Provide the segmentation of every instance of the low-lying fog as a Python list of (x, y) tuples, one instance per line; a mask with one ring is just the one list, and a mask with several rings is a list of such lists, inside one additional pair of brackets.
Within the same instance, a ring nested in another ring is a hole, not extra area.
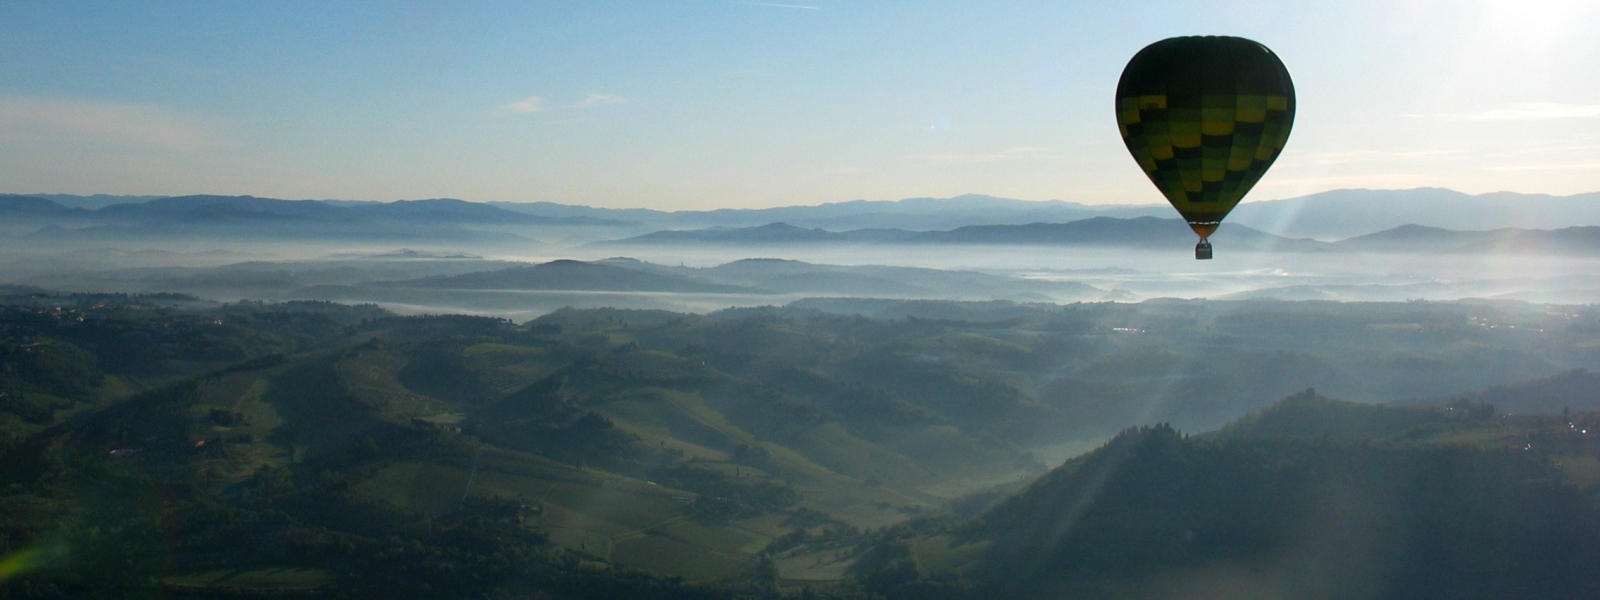
[[(223, 301), (311, 299), (377, 303), (401, 312), (468, 312), (525, 320), (564, 306), (646, 308), (701, 312), (736, 306), (781, 305), (800, 298), (824, 296), (1004, 300), (1027, 302), (1138, 301), (1157, 297), (1363, 301), (1509, 299), (1548, 303), (1588, 304), (1600, 301), (1600, 259), (1530, 254), (1381, 254), (1354, 252), (1255, 251), (1218, 242), (1214, 261), (1194, 261), (1185, 238), (1160, 251), (1101, 247), (899, 244), (779, 244), (758, 246), (634, 245), (525, 243), (501, 245), (373, 243), (232, 243), (225, 241), (26, 244), (14, 239), (0, 248), (0, 282), (43, 287), (55, 291), (180, 292)], [(726, 289), (672, 289), (622, 283), (592, 286), (579, 279), (546, 284), (518, 280), (501, 286), (411, 285), (408, 280), (492, 271), (563, 259), (589, 261), (733, 287)], [(809, 264), (753, 262), (720, 269), (714, 267), (750, 258), (782, 259)], [(963, 275), (908, 269), (868, 269), (873, 266), (930, 269)]]
[[(630, 247), (629, 257), (660, 264), (708, 267), (748, 257), (780, 258), (835, 265), (890, 265), (952, 270), (971, 270), (1025, 279), (1081, 282), (1116, 294), (1115, 300), (1135, 301), (1155, 297), (1209, 298), (1268, 297), (1287, 299), (1372, 300), (1507, 298), (1541, 302), (1586, 303), (1600, 301), (1600, 286), (1592, 274), (1600, 259), (1527, 255), (1434, 255), (1339, 253), (1259, 252), (1218, 247), (1215, 260), (1197, 261), (1182, 244), (1167, 252), (1116, 248), (1095, 249), (1030, 246), (898, 246), (866, 245), (825, 247), (762, 247), (759, 252), (650, 247)], [(616, 253), (578, 248), (558, 257), (587, 260), (611, 257)], [(559, 255), (504, 257), (513, 260), (547, 260)]]

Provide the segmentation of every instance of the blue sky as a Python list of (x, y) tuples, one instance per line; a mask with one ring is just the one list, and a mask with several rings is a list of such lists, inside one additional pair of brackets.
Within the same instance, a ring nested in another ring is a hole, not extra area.
[(147, 194), (220, 193), (292, 198), (391, 199), (441, 197), (672, 209), (768, 206), (979, 193), (1026, 199), (1128, 204), (1162, 201), (1119, 144), (1110, 93), (1127, 58), (1149, 42), (1176, 35), (1225, 34), (1256, 38), (1279, 53), (1295, 78), (1300, 109), (1289, 147), (1247, 202), (1341, 188), (1446, 187), (1474, 193), (1504, 190), (1558, 195), (1600, 190), (1600, 7), (1587, 0), (1409, 0), (1322, 2), (1014, 2), (1009, 3), (786, 1), (574, 2), (36, 2), (0, 2), (0, 191)]

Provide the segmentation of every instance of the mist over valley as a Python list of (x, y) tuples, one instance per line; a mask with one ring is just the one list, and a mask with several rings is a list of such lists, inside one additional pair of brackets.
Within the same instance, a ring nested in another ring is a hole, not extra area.
[[(1251, 570), (1250, 584), (1354, 599), (1380, 589), (1482, 592), (1438, 581), (1424, 562), (1386, 570), (1316, 559), (1355, 545), (1373, 562), (1422, 552), (1452, 563), (1451, 578), (1487, 573), (1499, 588), (1581, 596), (1600, 585), (1586, 569), (1600, 513), (1588, 491), (1600, 485), (1596, 376), (1600, 371), (1600, 230), (1573, 199), (1353, 190), (1247, 206), (1212, 237), (1218, 259), (1191, 261), (1189, 227), (1152, 207), (1098, 207), (971, 196), (756, 210), (676, 212), (435, 200), (384, 203), (205, 196), (143, 198), (0, 196), (6, 238), (0, 246), (0, 478), (9, 483), (2, 535), (75, 552), (40, 563), (32, 580), (103, 596), (127, 589), (242, 597), (365, 589), (389, 598), (514, 589), (579, 597), (761, 598), (813, 594), (836, 598), (1021, 597), (1092, 594), (1145, 599)], [(181, 487), (162, 511), (101, 509), (107, 496)], [(1481, 221), (1413, 219), (1444, 200), (1484, 203)], [(1563, 227), (1496, 227), (1500, 202), (1528, 208), (1523, 225), (1568, 219)], [(1492, 547), (1437, 543), (1464, 532), (1505, 540)], [(1359, 533), (1329, 537), (1304, 524), (1321, 521)], [(73, 579), (67, 565), (95, 565), (97, 580)], [(153, 533), (188, 540), (179, 548), (149, 541)], [(77, 528), (72, 518), (117, 529)]]
[[(781, 305), (808, 296), (919, 298), (1034, 302), (1135, 301), (1159, 297), (1377, 301), (1482, 298), (1564, 303), (1592, 303), (1600, 286), (1588, 274), (1600, 240), (1600, 214), (1586, 214), (1582, 197), (1469, 196), (1425, 189), (1389, 192), (1349, 190), (1296, 199), (1246, 204), (1213, 238), (1226, 263), (1193, 263), (1172, 259), (1186, 252), (1185, 226), (1156, 207), (1096, 207), (972, 196), (753, 210), (686, 212), (596, 209), (581, 206), (486, 204), (450, 200), (362, 203), (209, 196), (139, 199), (89, 210), (34, 196), (0, 196), (8, 238), (1, 274), (10, 282), (64, 291), (183, 292), (220, 300), (332, 299), (375, 302), (414, 312), (444, 310), (528, 318), (565, 306), (657, 307), (698, 312), (731, 306)], [(546, 278), (536, 265), (569, 259), (602, 265), (585, 276)], [(1341, 237), (1316, 239), (1278, 234), (1338, 231)], [(1442, 210), (1445, 202), (1471, 203), (1474, 210)], [(526, 265), (518, 278), (490, 274)], [(482, 272), (481, 281), (450, 279)]]

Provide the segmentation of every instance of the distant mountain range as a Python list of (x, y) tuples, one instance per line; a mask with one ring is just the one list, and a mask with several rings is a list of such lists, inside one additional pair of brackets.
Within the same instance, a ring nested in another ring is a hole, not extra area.
[(86, 195), (54, 194), (25, 194), (26, 196), (47, 199), (66, 207), (96, 210), (110, 205), (121, 204), (139, 203), (169, 197), (168, 196), (130, 195), (108, 195), (104, 194)]
[(1456, 230), (1488, 230), (1504, 228), (1539, 229), (1559, 229), (1577, 226), (1600, 226), (1600, 192), (1563, 197), (1505, 192), (1471, 195), (1445, 189), (1423, 188), (1408, 190), (1337, 190), (1296, 198), (1240, 204), (1230, 215), (1227, 221), (1290, 237), (1307, 237), (1326, 240), (1347, 238), (1381, 231), (1409, 224)]
[[(594, 243), (600, 246), (666, 245), (763, 246), (810, 244), (910, 244), (1095, 246), (1173, 249), (1189, 245), (1193, 239), (1186, 224), (1179, 219), (1095, 217), (1066, 223), (1032, 223), (1024, 225), (978, 225), (943, 231), (920, 232), (895, 229), (868, 229), (837, 232), (778, 223), (748, 228), (715, 227), (706, 229), (661, 231), (625, 239)], [(1456, 231), (1416, 225), (1404, 225), (1383, 231), (1334, 242), (1282, 237), (1237, 224), (1225, 223), (1211, 239), (1230, 248), (1258, 251), (1420, 253), (1573, 254), (1592, 255), (1600, 251), (1600, 226), (1583, 226), (1552, 230), (1501, 229), (1488, 231)]]
[[(380, 202), (270, 199), (247, 196), (89, 196), (0, 194), (0, 226), (24, 233), (48, 227), (44, 239), (113, 238), (219, 233), (249, 237), (415, 237), (438, 233), (467, 240), (492, 228), (502, 241), (526, 234), (512, 228), (588, 228), (585, 236), (555, 235), (576, 244), (608, 236), (601, 230), (630, 235), (622, 243), (686, 244), (758, 244), (838, 242), (952, 243), (1145, 244), (1168, 238), (1181, 226), (1166, 205), (1098, 206), (1056, 201), (1034, 202), (975, 195), (883, 201), (858, 200), (813, 206), (668, 212), (648, 209), (611, 209), (548, 203), (479, 203), (450, 199)], [(1600, 193), (1560, 197), (1503, 192), (1473, 196), (1449, 190), (1427, 188), (1408, 190), (1338, 190), (1297, 198), (1246, 203), (1236, 208), (1218, 237), (1253, 248), (1306, 251), (1331, 250), (1312, 241), (1346, 240), (1341, 250), (1459, 252), (1489, 248), (1522, 252), (1589, 252), (1596, 247), (1590, 227), (1600, 227)]]
[(313, 200), (284, 200), (243, 196), (185, 196), (159, 199), (141, 203), (112, 205), (93, 212), (95, 216), (107, 219), (213, 221), (248, 221), (254, 219), (295, 219), (309, 221), (409, 221), (457, 224), (546, 224), (589, 225), (596, 224), (597, 220), (579, 217), (551, 218), (504, 210), (490, 205), (453, 199), (437, 199), (346, 205)]
[(670, 229), (717, 227), (742, 228), (781, 222), (808, 229), (843, 230), (874, 229), (940, 230), (972, 225), (1001, 224), (1019, 225), (1035, 222), (1065, 222), (1100, 216), (1128, 218), (1142, 216), (1169, 216), (1171, 209), (1164, 205), (1096, 206), (1060, 201), (1027, 201), (970, 194), (949, 198), (914, 198), (895, 201), (856, 200), (811, 206), (797, 206), (760, 209), (727, 209), (667, 212), (644, 209), (606, 209), (546, 203), (491, 203), (508, 210), (549, 217), (569, 217), (580, 216), (637, 222)]
[(1481, 252), (1547, 254), (1577, 254), (1592, 255), (1600, 250), (1600, 227), (1594, 226), (1569, 227), (1555, 230), (1533, 230), (1508, 228), (1485, 231), (1455, 231), (1417, 225), (1404, 225), (1393, 229), (1340, 241), (1338, 247), (1367, 251), (1409, 252)]
[[(596, 243), (603, 246), (658, 245), (776, 245), (844, 243), (937, 244), (1136, 246), (1168, 247), (1189, 245), (1194, 237), (1182, 220), (1145, 217), (1125, 219), (1100, 216), (1064, 223), (1031, 223), (1023, 225), (973, 225), (946, 231), (911, 231), (900, 229), (866, 229), (837, 232), (820, 229), (805, 229), (784, 222), (746, 228), (715, 227), (706, 229), (661, 231), (625, 239)], [(1225, 225), (1213, 237), (1219, 240), (1261, 250), (1325, 250), (1328, 244), (1309, 240), (1292, 240), (1235, 225)]]
[(82, 209), (70, 208), (49, 199), (30, 196), (0, 195), (0, 213), (9, 217), (47, 216), (51, 217), (74, 216), (85, 216), (90, 213)]
[[(1103, 216), (1065, 223), (1032, 223), (1024, 225), (990, 225), (962, 227), (951, 231), (921, 233), (912, 240), (917, 243), (967, 244), (1014, 244), (1179, 247), (1192, 245), (1194, 238), (1191, 230), (1182, 220), (1146, 216), (1126, 219)], [(1322, 250), (1325, 245), (1311, 240), (1293, 240), (1261, 232), (1244, 226), (1225, 224), (1212, 237), (1217, 242), (1260, 250)]]
[[(1474, 195), (1434, 187), (1405, 190), (1336, 190), (1295, 198), (1241, 203), (1228, 218), (1228, 222), (1283, 237), (1336, 240), (1363, 235), (1410, 224), (1457, 230), (1487, 230), (1500, 228), (1553, 229), (1575, 226), (1600, 225), (1600, 192), (1563, 197), (1505, 192)], [(667, 212), (644, 209), (605, 209), (545, 203), (494, 203), (504, 209), (551, 217), (581, 216), (637, 222), (664, 229), (687, 229), (717, 227), (742, 228), (781, 222), (803, 228), (842, 231), (869, 229), (944, 230), (976, 225), (1023, 225), (1036, 222), (1061, 223), (1096, 217), (1133, 218), (1144, 216), (1171, 218), (1174, 214), (1166, 204), (1128, 205), (1089, 205), (1060, 201), (1025, 201), (973, 194), (941, 199), (915, 198), (896, 201), (857, 200), (812, 206)]]
[(528, 242), (532, 240), (506, 228), (520, 226), (590, 226), (606, 223), (583, 217), (550, 218), (509, 211), (488, 205), (451, 199), (438, 199), (352, 205), (311, 200), (287, 200), (241, 196), (183, 196), (109, 205), (93, 210), (65, 206), (51, 199), (30, 196), (0, 195), (0, 213), (7, 227), (33, 231), (31, 238), (43, 241), (78, 240), (165, 240), (224, 236), (228, 239), (430, 239), (485, 242)]

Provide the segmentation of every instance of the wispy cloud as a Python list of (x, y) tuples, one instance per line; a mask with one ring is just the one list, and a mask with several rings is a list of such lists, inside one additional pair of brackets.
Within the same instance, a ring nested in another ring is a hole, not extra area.
[(1469, 150), (1458, 148), (1434, 148), (1432, 149), (1406, 150), (1378, 150), (1362, 149), (1334, 152), (1304, 153), (1293, 155), (1292, 160), (1284, 164), (1305, 164), (1332, 165), (1373, 162), (1411, 161), (1455, 157), (1467, 154)]
[(1034, 160), (1053, 157), (1044, 153), (1050, 148), (1030, 146), (1019, 146), (997, 152), (985, 153), (961, 153), (920, 155), (908, 157), (912, 160), (935, 164), (976, 164), (1015, 160)]
[[(1435, 173), (1405, 172), (1394, 173), (1356, 173), (1341, 175), (1301, 177), (1287, 176), (1272, 176), (1264, 180), (1251, 197), (1257, 199), (1264, 199), (1271, 196), (1282, 197), (1286, 196), (1274, 194), (1271, 190), (1290, 190), (1289, 196), (1306, 194), (1310, 190), (1322, 190), (1342, 188), (1387, 188), (1391, 189), (1435, 186), (1439, 185), (1439, 175)], [(1457, 177), (1452, 180), (1457, 183), (1478, 180)]]
[(549, 109), (543, 99), (537, 96), (530, 96), (523, 99), (503, 105), (502, 109), (517, 113), (530, 113), (539, 112)]
[(596, 93), (598, 94), (591, 94), (586, 98), (576, 103), (573, 108), (587, 108), (595, 106), (604, 105), (626, 103), (628, 99), (612, 94)]
[(1576, 170), (1591, 171), (1600, 168), (1600, 159), (1583, 160), (1557, 163), (1495, 166), (1488, 167), (1489, 170), (1498, 171), (1559, 171)]
[(792, 4), (772, 3), (748, 2), (741, 2), (740, 4), (751, 6), (794, 9), (814, 10), (818, 10), (819, 6), (801, 5)]
[(1407, 114), (1406, 117), (1452, 120), (1485, 121), (1517, 121), (1600, 118), (1600, 104), (1527, 103), (1519, 103), (1482, 111), (1465, 113), (1413, 114)]
[(592, 93), (583, 99), (569, 104), (551, 104), (541, 97), (537, 96), (529, 96), (523, 99), (502, 105), (500, 109), (507, 112), (522, 114), (563, 110), (581, 110), (599, 106), (626, 103), (629, 99), (618, 95), (605, 93)]
[(184, 114), (154, 105), (116, 103), (71, 99), (12, 97), (0, 96), (0, 139), (18, 141), (56, 143), (124, 144), (183, 152), (199, 151), (223, 145), (215, 133), (219, 126), (214, 118)]

